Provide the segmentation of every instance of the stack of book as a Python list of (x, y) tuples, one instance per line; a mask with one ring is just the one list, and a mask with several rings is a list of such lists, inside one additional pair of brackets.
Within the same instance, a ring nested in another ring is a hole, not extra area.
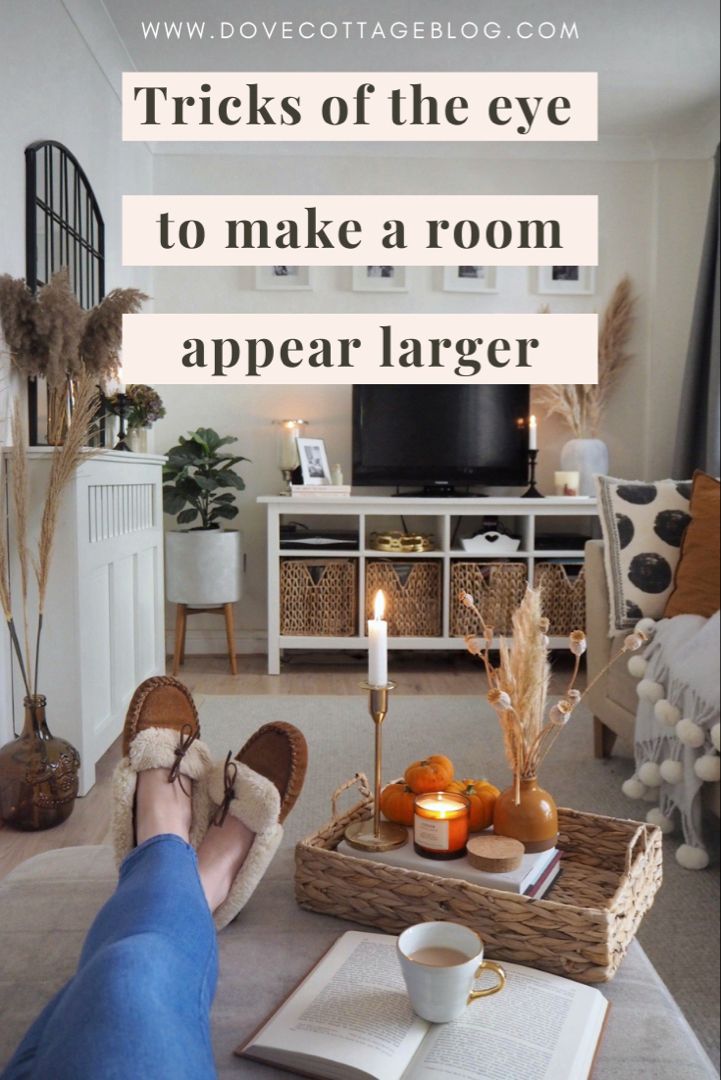
[(539, 899), (549, 890), (561, 871), (561, 852), (556, 848), (537, 854), (525, 854), (519, 867), (513, 871), (498, 873), (481, 870), (473, 866), (467, 856), (460, 859), (441, 861), (430, 860), (416, 853), (413, 846), (411, 835), (408, 842), (404, 847), (387, 852), (367, 852), (353, 848), (343, 840), (338, 846), (338, 851), (356, 858), (364, 858), (410, 870), (451, 878), (458, 878), (480, 886)]
[(291, 484), (291, 496), (300, 497), (319, 497), (323, 498), (330, 497), (339, 497), (350, 496), (351, 492), (351, 485), (341, 485), (321, 484), (315, 485)]

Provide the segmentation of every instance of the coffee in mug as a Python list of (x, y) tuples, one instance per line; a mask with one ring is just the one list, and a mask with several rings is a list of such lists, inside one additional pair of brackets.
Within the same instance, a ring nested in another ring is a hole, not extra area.
[(416, 963), (429, 965), (435, 967), (447, 967), (468, 962), (469, 957), (461, 951), (449, 948), (431, 946), (419, 949), (409, 958)]
[[(484, 948), (481, 938), (473, 931), (459, 924), (447, 922), (427, 922), (410, 927), (399, 936), (397, 948), (404, 978), (413, 1009), (422, 1018), (430, 1022), (443, 1023), (457, 1019), (472, 1002), (496, 993), (503, 989), (506, 979), (503, 969), (497, 964), (483, 958)], [(494, 986), (480, 990), (474, 989), (475, 981), (486, 971), (493, 971), (497, 980)]]

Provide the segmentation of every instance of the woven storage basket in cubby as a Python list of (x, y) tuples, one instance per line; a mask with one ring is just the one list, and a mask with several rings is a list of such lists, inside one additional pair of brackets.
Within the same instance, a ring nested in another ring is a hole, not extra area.
[(585, 607), (585, 574), (582, 566), (577, 576), (569, 577), (564, 565), (553, 563), (538, 563), (535, 568), (534, 579), (535, 587), (540, 590), (542, 613), (550, 620), (549, 635), (566, 635), (577, 629), (581, 630), (585, 629), (586, 614)]
[(510, 633), (512, 628), (511, 617), (524, 598), (528, 580), (526, 564), (521, 562), (491, 563), (457, 561), (453, 563), (451, 569), (451, 613), (450, 630), (452, 635), (479, 634), (480, 628), (476, 616), (459, 602), (460, 592), (467, 592), (472, 595), (487, 624), (498, 633), (505, 634)]
[[(614, 976), (646, 911), (650, 909), (662, 879), (661, 830), (648, 824), (559, 809), (561, 875), (541, 900), (483, 887), (460, 879), (442, 878), (435, 863), (426, 874), (335, 851), (349, 823), (372, 817), (372, 798), (366, 778), (361, 773), (333, 795), (332, 821), (296, 846), (296, 898), (302, 907), (396, 934), (416, 923), (435, 920), (460, 922), (477, 931), (485, 942), (487, 954), (496, 959), (519, 963), (588, 983), (606, 982)], [(337, 800), (341, 792), (357, 784), (360, 788), (362, 800), (344, 815), (337, 812)]]
[(280, 566), (280, 634), (294, 636), (354, 636), (357, 632), (357, 605), (356, 560), (344, 559), (313, 560), (309, 559), (284, 559)]
[(366, 565), (366, 585), (365, 594), (366, 618), (372, 618), (374, 598), (377, 591), (382, 590), (386, 599), (386, 615), (389, 636), (402, 637), (428, 637), (439, 636), (442, 631), (441, 599), (442, 595), (441, 566), (438, 560), (404, 562), (400, 561), (369, 560)]

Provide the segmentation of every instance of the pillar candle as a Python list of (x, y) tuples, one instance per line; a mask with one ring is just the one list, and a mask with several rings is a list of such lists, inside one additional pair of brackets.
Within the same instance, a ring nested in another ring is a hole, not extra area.
[(387, 645), (387, 623), (383, 618), (385, 610), (385, 598), (382, 591), (378, 591), (375, 597), (374, 606), (374, 618), (368, 621), (368, 682), (370, 686), (377, 687), (386, 686), (388, 682)]
[(298, 467), (299, 463), (299, 459), (297, 441), (298, 427), (291, 421), (283, 423), (280, 435), (280, 459), (279, 464), (281, 469), (294, 469)]

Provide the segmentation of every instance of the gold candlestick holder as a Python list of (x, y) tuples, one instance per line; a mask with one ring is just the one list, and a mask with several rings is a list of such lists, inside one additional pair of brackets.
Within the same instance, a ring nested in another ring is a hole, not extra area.
[(369, 711), (375, 725), (375, 784), (373, 817), (369, 819), (352, 823), (346, 830), (345, 838), (350, 845), (360, 850), (381, 852), (392, 850), (400, 847), (407, 843), (408, 836), (407, 831), (403, 826), (381, 820), (380, 802), (382, 787), (382, 728), (388, 709), (388, 693), (396, 687), (391, 681), (384, 686), (375, 687), (365, 682), (360, 685), (369, 692)]

